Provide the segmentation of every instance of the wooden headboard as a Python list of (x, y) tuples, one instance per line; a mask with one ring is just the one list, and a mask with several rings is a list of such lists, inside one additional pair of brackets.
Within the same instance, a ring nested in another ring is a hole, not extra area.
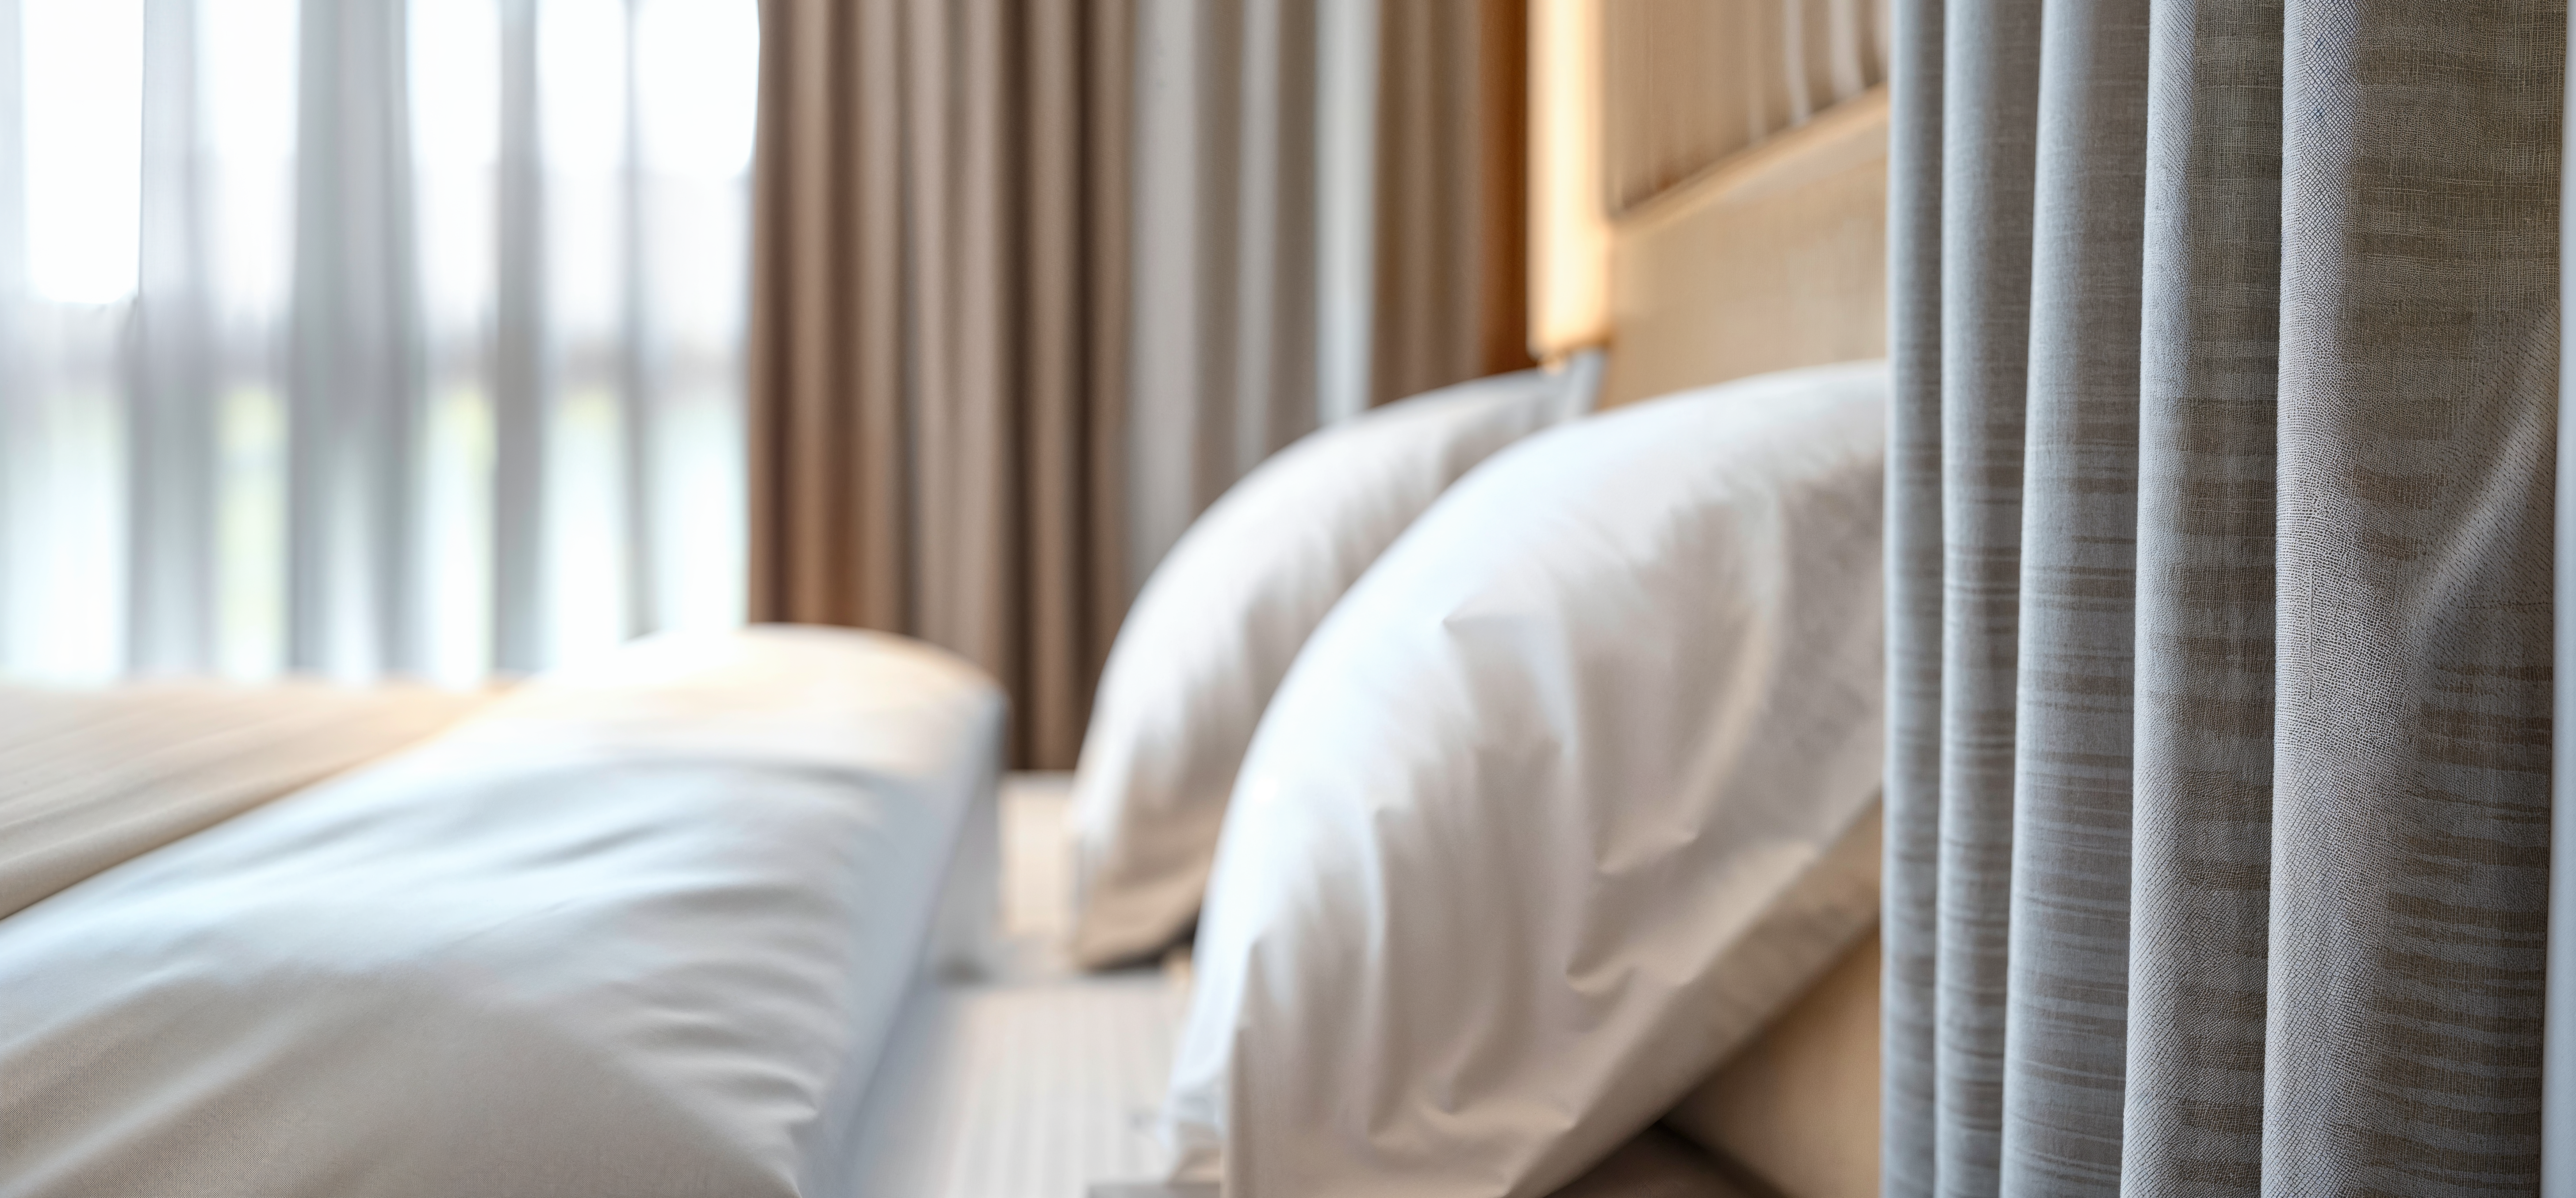
[[(1838, 95), (1795, 70), (1787, 106), (1771, 105), (1747, 139), (1742, 91), (1707, 80), (1765, 68), (1744, 54), (1744, 22), (1781, 8), (1724, 0), (1536, 0), (1533, 8), (1530, 303), (1533, 348), (1543, 360), (1593, 346), (1606, 347), (1603, 407), (1781, 369), (1885, 356), (1888, 98), (1874, 71), (1841, 71)], [(1872, 934), (1666, 1120), (1791, 1198), (1861, 1198), (1878, 1194), (1879, 944)]]
[(1887, 95), (1882, 87), (1841, 104), (1805, 124), (1737, 154), (1610, 221), (1607, 278), (1609, 349), (1602, 401), (1606, 406), (1775, 370), (1884, 356), (1886, 340)]
[(1722, 15), (1747, 6), (1725, 1), (1537, 0), (1532, 27), (1531, 341), (1542, 360), (1596, 345), (1608, 348), (1604, 406), (1780, 369), (1884, 356), (1886, 332), (1886, 91), (1871, 72), (1849, 72), (1839, 99), (1828, 89), (1790, 88), (1795, 102), (1834, 100), (1804, 112), (1785, 100), (1759, 116), (1786, 128), (1742, 146), (1743, 104), (1730, 92), (1713, 102), (1673, 82), (1709, 77), (1712, 58), (1732, 57), (1748, 71), (1760, 64), (1734, 53)]

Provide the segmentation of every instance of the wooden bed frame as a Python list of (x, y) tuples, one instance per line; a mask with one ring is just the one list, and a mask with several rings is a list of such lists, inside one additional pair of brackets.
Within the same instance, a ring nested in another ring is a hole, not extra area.
[[(1543, 358), (1606, 346), (1605, 407), (1775, 370), (1885, 356), (1888, 98), (1883, 86), (1833, 106), (1803, 124), (1735, 153), (1616, 215), (1609, 214), (1597, 136), (1605, 104), (1597, 41), (1601, 0), (1539, 0), (1533, 42), (1532, 340)], [(1878, 1194), (1880, 949), (1874, 932), (1667, 1120), (1792, 1198), (1864, 1198)]]

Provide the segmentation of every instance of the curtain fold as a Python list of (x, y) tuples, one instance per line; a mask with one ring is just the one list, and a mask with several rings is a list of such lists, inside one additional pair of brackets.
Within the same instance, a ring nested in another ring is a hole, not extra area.
[(1524, 284), (1526, 231), (1526, 5), (1494, 0), (1390, 0), (1384, 11), (1380, 48), (1377, 245), (1370, 403), (1384, 403), (1457, 381), (1530, 366)]
[(2079, 0), (1903, 1), (1895, 14), (1892, 210), (1896, 393), (1890, 492), (1891, 666), (1884, 1180), (1889, 1194), (2526, 1193), (2536, 1183), (2548, 784), (2559, 149), (2565, 6), (2405, 2), (2111, 5)]
[(1018, 701), (1014, 757), (1068, 764), (1084, 727), (1089, 688), (1124, 600), (1118, 458), (1127, 320), (1124, 226), (1129, 10), (1123, 0), (1032, 5), (893, 0), (854, 4), (775, 0), (762, 10), (776, 53), (765, 64), (755, 226), (752, 362), (752, 616), (862, 626), (917, 635), (958, 652), (1000, 677)]
[(1101, 663), (1134, 591), (1191, 520), (1248, 469), (1319, 423), (1401, 395), (1528, 364), (1521, 342), (1522, 6), (1514, 0), (1223, 0), (1049, 0), (1045, 3), (773, 0), (762, 11), (777, 47), (764, 70), (751, 351), (753, 617), (857, 625), (919, 636), (963, 654), (1001, 679), (1014, 700), (1013, 760), (1056, 769), (1074, 764)]
[(412, 195), (406, 6), (398, 0), (305, 0), (300, 4), (292, 296), (284, 373), (290, 424), (286, 509), (288, 524), (287, 667), (298, 671), (420, 672), (426, 665), (418, 543), (416, 452), (426, 382)]

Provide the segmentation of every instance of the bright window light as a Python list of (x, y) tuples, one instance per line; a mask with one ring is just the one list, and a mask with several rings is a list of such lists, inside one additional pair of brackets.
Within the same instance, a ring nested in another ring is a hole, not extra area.
[(542, 147), (549, 166), (557, 170), (605, 174), (615, 171), (624, 157), (626, 81), (624, 77), (625, 11), (619, 0), (547, 0), (540, 10), (539, 34)]
[(25, 0), (22, 9), (26, 228), (31, 282), (39, 295), (58, 302), (93, 304), (115, 303), (134, 292), (137, 270), (141, 141), (141, 0)]
[(637, 50), (642, 130), (646, 161), (656, 170), (676, 175), (727, 179), (747, 170), (753, 149), (759, 51), (758, 15), (755, 0), (643, 0), (638, 14)]
[(268, 166), (288, 164), (294, 152), (298, 18), (294, 0), (200, 0), (197, 17), (200, 44), (201, 96), (206, 107), (204, 136), (219, 160)]
[(491, 0), (442, 0), (410, 6), (410, 64), (416, 158), (425, 170), (472, 169), (487, 166), (496, 159), (499, 122), (499, 15)]

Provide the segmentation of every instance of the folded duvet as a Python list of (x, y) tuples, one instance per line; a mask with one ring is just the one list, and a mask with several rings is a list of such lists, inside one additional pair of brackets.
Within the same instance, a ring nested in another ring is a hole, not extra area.
[(733, 635), (648, 641), (585, 669), (536, 682), (420, 747), (260, 807), (74, 884), (0, 921), (0, 1195), (380, 1195), (751, 1196), (837, 1193), (852, 1115), (921, 958), (945, 867), (968, 808), (993, 785), (1003, 709), (989, 681), (944, 654), (891, 637), (815, 630), (757, 629)]

